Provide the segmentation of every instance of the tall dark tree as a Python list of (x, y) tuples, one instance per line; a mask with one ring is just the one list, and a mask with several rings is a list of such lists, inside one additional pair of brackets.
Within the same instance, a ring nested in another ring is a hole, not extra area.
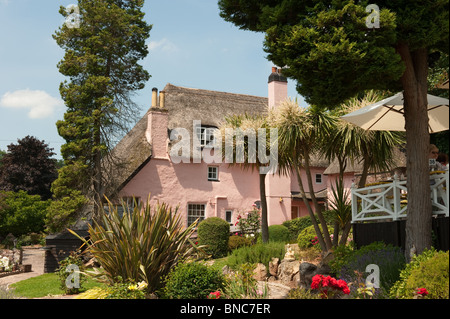
[(52, 195), (50, 190), (52, 182), (56, 179), (57, 175), (56, 166), (56, 160), (51, 157), (56, 154), (45, 142), (31, 136), (26, 137), (18, 140), (17, 144), (11, 143), (8, 147), (8, 152), (2, 156), (0, 168), (0, 190), (16, 192), (22, 190), (31, 195), (40, 195), (43, 200), (49, 199)]
[(100, 211), (103, 197), (109, 179), (106, 173), (106, 166), (112, 163), (107, 158), (117, 138), (127, 130), (139, 113), (139, 108), (132, 100), (133, 93), (143, 88), (150, 75), (138, 62), (147, 56), (148, 50), (145, 42), (152, 27), (145, 22), (142, 10), (145, 0), (79, 0), (77, 10), (73, 12), (61, 6), (60, 13), (69, 21), (74, 17), (73, 23), (66, 23), (57, 30), (53, 37), (61, 48), (65, 50), (65, 55), (58, 65), (60, 72), (70, 79), (60, 84), (60, 92), (67, 108), (64, 119), (57, 122), (58, 133), (67, 141), (60, 149), (66, 164), (61, 168), (59, 178), (52, 187), (57, 200), (69, 196), (72, 191), (76, 190), (94, 202), (94, 212)]
[(284, 75), (297, 81), (297, 90), (309, 103), (333, 109), (344, 101), (363, 91), (370, 89), (389, 89), (393, 91), (403, 90), (407, 148), (408, 200), (408, 215), (406, 229), (406, 250), (409, 258), (410, 253), (419, 253), (431, 246), (431, 203), (430, 199), (427, 150), (429, 142), (427, 107), (427, 80), (429, 55), (439, 51), (448, 53), (449, 43), (449, 0), (421, 1), (417, 0), (385, 1), (375, 1), (376, 5), (369, 6), (369, 1), (343, 0), (336, 1), (284, 0), (219, 0), (220, 15), (240, 28), (266, 34), (264, 46), (270, 60), (284, 68)]

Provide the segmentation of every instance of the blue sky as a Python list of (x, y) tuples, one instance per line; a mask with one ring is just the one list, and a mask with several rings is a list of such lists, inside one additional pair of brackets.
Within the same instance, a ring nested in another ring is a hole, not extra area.
[[(147, 22), (154, 25), (147, 42), (150, 52), (147, 58), (141, 62), (152, 76), (145, 89), (139, 92), (135, 100), (141, 107), (142, 116), (150, 106), (152, 88), (157, 87), (160, 91), (168, 83), (180, 86), (262, 96), (267, 96), (267, 79), (271, 71), (272, 63), (266, 59), (266, 54), (263, 50), (264, 34), (240, 30), (220, 17), (216, 0), (146, 0), (144, 10)], [(6, 150), (8, 145), (28, 135), (34, 136), (50, 145), (60, 159), (60, 147), (65, 141), (58, 135), (55, 122), (63, 117), (65, 107), (59, 93), (59, 85), (66, 78), (58, 72), (56, 65), (62, 58), (64, 53), (52, 38), (52, 34), (64, 23), (64, 19), (59, 13), (59, 7), (77, 4), (77, 0), (0, 0), (0, 150)], [(295, 83), (289, 82), (288, 93), (291, 97), (297, 97)]]

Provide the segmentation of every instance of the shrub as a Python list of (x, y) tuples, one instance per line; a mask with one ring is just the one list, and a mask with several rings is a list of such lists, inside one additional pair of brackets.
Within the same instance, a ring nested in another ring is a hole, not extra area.
[(288, 228), (282, 225), (273, 225), (269, 226), (269, 239), (270, 241), (279, 242), (289, 242), (291, 237), (290, 233)]
[(162, 290), (162, 297), (170, 299), (206, 299), (209, 293), (219, 290), (223, 290), (225, 285), (224, 283), (225, 279), (219, 270), (213, 268), (197, 262), (193, 262), (189, 263), (181, 263), (174, 268), (165, 279), (165, 286)]
[(198, 226), (198, 240), (200, 245), (205, 245), (205, 249), (206, 253), (210, 254), (214, 258), (220, 258), (226, 255), (228, 251), (228, 245), (230, 234), (230, 227), (228, 223), (224, 220), (218, 217), (210, 217), (200, 222)]
[(394, 298), (405, 299), (413, 298), (417, 288), (425, 288), (429, 294), (426, 298), (433, 299), (449, 299), (449, 252), (438, 252), (433, 249), (430, 250), (425, 250), (422, 254), (413, 257), (413, 258), (400, 273), (400, 279), (394, 284), (390, 290), (390, 296)]
[(247, 263), (254, 264), (259, 263), (263, 263), (267, 268), (269, 263), (274, 257), (282, 260), (285, 254), (285, 244), (282, 242), (271, 242), (267, 243), (259, 243), (252, 246), (235, 249), (227, 259), (226, 264), (233, 269), (237, 270), (240, 265)]
[[(317, 249), (321, 249), (319, 242), (318, 244), (317, 235), (315, 229), (313, 225), (311, 225), (302, 230), (298, 236), (297, 240), (299, 248), (302, 248), (317, 247)], [(330, 226), (328, 226), (329, 233), (332, 234), (334, 229)], [(319, 223), (319, 227), (322, 232), (322, 227)]]
[[(354, 251), (349, 251), (348, 255), (340, 260), (341, 269), (337, 272), (339, 277), (349, 282), (360, 282), (359, 278), (362, 274), (366, 274), (362, 277), (367, 277), (366, 268), (369, 264), (376, 264), (379, 268), (379, 276), (380, 289), (377, 293), (376, 297), (379, 298), (386, 297), (391, 287), (399, 278), (401, 269), (403, 269), (405, 265), (405, 257), (400, 247), (396, 247), (382, 243), (376, 242)], [(352, 285), (352, 293), (355, 293), (356, 285)]]
[(71, 252), (71, 254), (59, 263), (60, 266), (57, 270), (60, 280), (60, 287), (67, 295), (77, 294), (81, 291), (83, 282), (85, 281), (85, 276), (82, 272), (83, 268), (83, 264), (82, 260), (79, 255), (75, 252)]
[[(310, 226), (312, 226), (312, 222), (310, 216), (302, 216), (304, 217), (300, 217), (287, 221), (283, 222), (282, 225), (288, 228), (290, 232), (293, 239), (297, 239), (301, 231)], [(326, 210), (328, 211), (323, 211), (322, 213), (328, 225), (333, 225), (335, 219), (334, 212), (330, 210)], [(316, 219), (319, 224), (319, 221), (317, 217), (316, 215)]]
[(45, 223), (44, 220), (51, 201), (50, 200), (42, 201), (40, 195), (29, 195), (24, 191), (20, 191), (16, 192), (0, 192), (0, 237), (5, 236), (9, 233), (13, 234), (17, 237), (33, 232), (38, 233), (44, 230)]
[(233, 235), (229, 237), (228, 248), (229, 251), (233, 251), (235, 249), (246, 246), (250, 246), (251, 245), (251, 241), (247, 238), (242, 236), (234, 235)]
[(153, 210), (148, 201), (143, 209), (136, 204), (133, 211), (129, 211), (125, 206), (123, 216), (119, 215), (117, 208), (110, 203), (109, 208), (109, 213), (104, 213), (101, 217), (101, 223), (94, 221), (93, 226), (89, 226), (90, 241), (87, 241), (80, 237), (87, 246), (87, 251), (92, 253), (102, 268), (102, 272), (106, 277), (110, 284), (122, 282), (121, 277), (131, 282), (139, 282), (144, 281), (148, 284), (147, 292), (151, 293), (161, 288), (162, 284), (161, 278), (167, 275), (178, 262), (187, 258), (196, 247), (188, 244), (196, 223), (194, 223), (187, 228), (184, 227), (181, 215), (177, 209), (173, 210), (164, 203), (157, 205)]

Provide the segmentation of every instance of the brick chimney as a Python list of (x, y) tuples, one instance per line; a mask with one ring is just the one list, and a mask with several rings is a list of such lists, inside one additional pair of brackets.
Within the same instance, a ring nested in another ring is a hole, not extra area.
[(165, 100), (165, 96), (164, 91), (160, 92), (159, 101), (159, 106), (158, 103), (158, 92), (157, 88), (153, 88), (152, 93), (152, 105), (150, 109), (147, 114), (148, 118), (148, 121), (146, 133), (146, 137), (147, 141), (151, 144), (152, 150), (152, 158), (157, 159), (169, 159), (168, 150), (168, 110), (164, 108)]
[(287, 78), (282, 75), (282, 70), (276, 67), (272, 67), (272, 72), (269, 77), (268, 82), (268, 91), (269, 109), (275, 108), (281, 102), (288, 98), (288, 92), (287, 85), (288, 83)]

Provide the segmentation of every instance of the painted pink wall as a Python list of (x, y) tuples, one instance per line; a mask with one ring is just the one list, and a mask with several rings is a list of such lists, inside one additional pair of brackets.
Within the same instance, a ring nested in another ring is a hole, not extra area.
[[(317, 192), (327, 188), (328, 182), (328, 176), (323, 174), (326, 168), (315, 167), (311, 167), (311, 174), (314, 192)], [(295, 173), (293, 173), (291, 177), (291, 183), (290, 187), (293, 192), (299, 192), (300, 190), (297, 177)], [(306, 171), (302, 170), (300, 175), (303, 182), (303, 185), (305, 192), (309, 192), (309, 186), (307, 180)], [(322, 183), (316, 183), (316, 174), (322, 174)]]
[(187, 225), (187, 204), (205, 204), (205, 218), (215, 216), (225, 219), (225, 210), (233, 210), (233, 220), (234, 222), (238, 212), (243, 212), (251, 209), (254, 202), (259, 200), (259, 182), (255, 172), (244, 171), (238, 166), (230, 167), (226, 164), (217, 165), (219, 169), (219, 181), (208, 181), (207, 174), (207, 163), (186, 163), (174, 164), (168, 160), (158, 159), (151, 159), (149, 163), (120, 191), (120, 197), (136, 196), (145, 202), (151, 194), (150, 204), (154, 205), (157, 201), (164, 202), (173, 207), (178, 206), (185, 217), (185, 221)]

